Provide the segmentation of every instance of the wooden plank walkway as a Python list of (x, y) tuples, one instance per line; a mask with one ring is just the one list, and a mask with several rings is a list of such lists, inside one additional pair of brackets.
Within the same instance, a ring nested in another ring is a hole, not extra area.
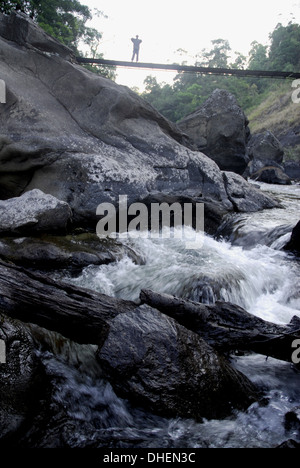
[(300, 79), (300, 73), (294, 72), (269, 71), (261, 70), (248, 70), (220, 68), (215, 68), (191, 66), (174, 64), (162, 64), (119, 61), (113, 60), (99, 59), (76, 57), (79, 64), (93, 64), (116, 67), (121, 67), (142, 69), (165, 70), (179, 72), (198, 73), (208, 75), (216, 75), (246, 77), (271, 78), (284, 79)]

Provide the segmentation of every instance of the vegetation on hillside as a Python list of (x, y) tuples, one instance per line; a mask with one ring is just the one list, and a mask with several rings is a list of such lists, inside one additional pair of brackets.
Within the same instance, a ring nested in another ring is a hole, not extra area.
[(289, 160), (300, 161), (300, 136), (298, 137), (300, 126), (300, 103), (296, 104), (291, 100), (292, 90), (290, 79), (286, 82), (280, 82), (269, 91), (265, 96), (264, 100), (256, 107), (247, 113), (251, 133), (261, 133), (268, 130), (272, 132), (278, 138), (284, 142), (285, 152), (285, 160)]
[[(142, 96), (171, 121), (176, 122), (195, 110), (208, 98), (214, 89), (219, 88), (226, 89), (235, 95), (242, 108), (247, 112), (261, 103), (272, 90), (276, 90), (278, 86), (278, 80), (261, 78), (243, 78), (237, 77), (204, 75), (182, 72), (176, 76), (172, 85), (164, 83), (158, 83), (155, 77), (148, 76), (145, 81), (145, 91)], [(270, 46), (266, 46), (253, 41), (247, 58), (238, 52), (234, 53), (234, 59), (231, 58), (231, 47), (227, 40), (219, 39), (212, 41), (212, 49), (202, 51), (195, 62), (195, 66), (203, 66), (221, 68), (229, 68), (261, 70), (300, 71), (300, 25), (291, 23), (287, 26), (278, 25), (270, 35)]]

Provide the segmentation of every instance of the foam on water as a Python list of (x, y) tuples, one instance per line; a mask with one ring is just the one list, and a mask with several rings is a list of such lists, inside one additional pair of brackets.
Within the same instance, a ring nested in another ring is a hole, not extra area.
[[(145, 288), (198, 301), (209, 302), (224, 300), (240, 305), (254, 315), (275, 323), (288, 323), (294, 315), (300, 316), (299, 262), (291, 254), (280, 250), (289, 238), (293, 226), (299, 219), (300, 187), (267, 187), (262, 185), (263, 190), (270, 189), (279, 196), (285, 208), (238, 216), (233, 221), (233, 235), (231, 241), (217, 240), (206, 235), (201, 249), (188, 250), (183, 239), (134, 239), (125, 241), (146, 260), (144, 265), (137, 265), (127, 257), (111, 265), (86, 267), (79, 277), (68, 279), (77, 285), (117, 297), (134, 300), (138, 299), (141, 289)], [(88, 421), (94, 428), (94, 440), (101, 439), (104, 431), (109, 438), (110, 446), (118, 446), (120, 440), (123, 447), (168, 447), (172, 448), (223, 447), (275, 447), (289, 438), (299, 440), (300, 434), (292, 428), (288, 429), (284, 423), (285, 414), (300, 404), (299, 372), (288, 363), (266, 358), (258, 355), (232, 357), (232, 364), (246, 375), (264, 391), (265, 399), (264, 404), (255, 403), (246, 412), (239, 412), (224, 420), (205, 421), (201, 424), (191, 420), (161, 418), (141, 409), (133, 408), (129, 403), (118, 398), (109, 384), (100, 378), (97, 370), (91, 374), (91, 356), (86, 369), (84, 363), (70, 368), (69, 360), (56, 353), (43, 356), (47, 372), (59, 373), (60, 377), (54, 396), (58, 403), (67, 405), (69, 416), (78, 421)], [(291, 226), (281, 230), (282, 224)]]

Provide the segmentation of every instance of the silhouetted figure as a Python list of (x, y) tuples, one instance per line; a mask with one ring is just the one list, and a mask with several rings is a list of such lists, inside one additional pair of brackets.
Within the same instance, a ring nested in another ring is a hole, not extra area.
[(131, 40), (133, 43), (133, 53), (132, 60), (133, 62), (135, 57), (136, 57), (136, 61), (137, 63), (139, 59), (139, 55), (140, 45), (142, 42), (142, 40), (140, 40), (138, 35), (137, 34), (136, 38), (132, 38)]

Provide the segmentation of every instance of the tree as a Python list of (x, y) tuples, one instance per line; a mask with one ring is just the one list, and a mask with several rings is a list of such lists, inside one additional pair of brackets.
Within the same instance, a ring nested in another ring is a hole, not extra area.
[(271, 43), (269, 55), (269, 60), (273, 69), (285, 71), (296, 71), (300, 70), (300, 56), (299, 52), (300, 48), (300, 25), (291, 23), (286, 27), (279, 23), (271, 35), (270, 34)]
[[(90, 48), (86, 55), (96, 58), (103, 58), (103, 55), (98, 51), (102, 34), (95, 29), (86, 26), (87, 21), (92, 19), (92, 13), (88, 6), (83, 5), (77, 0), (6, 0), (1, 2), (0, 7), (0, 12), (8, 14), (13, 10), (22, 11), (28, 15), (44, 29), (47, 33), (72, 49), (77, 55), (81, 55), (79, 49), (81, 42)], [(111, 79), (115, 79), (115, 68), (110, 68), (102, 66), (85, 66), (90, 70), (107, 77)], [(96, 9), (95, 15), (106, 17), (101, 11)]]
[(85, 41), (93, 31), (95, 33), (97, 32), (86, 26), (86, 22), (92, 18), (92, 14), (90, 10), (87, 6), (83, 5), (77, 0), (9, 0), (1, 2), (1, 12), (8, 14), (13, 10), (18, 10), (27, 14), (35, 21), (49, 34), (78, 53), (78, 45), (80, 40)]
[(249, 69), (254, 70), (266, 70), (268, 67), (269, 60), (268, 59), (267, 50), (267, 46), (265, 46), (261, 44), (254, 40), (251, 44), (251, 49), (249, 53)]
[(229, 55), (231, 48), (228, 41), (221, 39), (211, 41), (214, 47), (209, 51), (203, 50), (202, 55), (204, 59), (205, 63), (203, 63), (209, 67), (224, 68), (228, 68), (228, 63)]

